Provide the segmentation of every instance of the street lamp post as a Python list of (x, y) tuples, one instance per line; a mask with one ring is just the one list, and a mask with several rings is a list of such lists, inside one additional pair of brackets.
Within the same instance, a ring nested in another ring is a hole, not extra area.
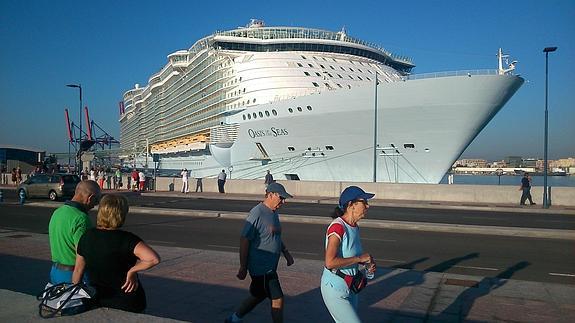
[[(73, 88), (78, 88), (79, 90), (79, 99), (80, 103), (79, 110), (79, 139), (77, 153), (80, 149), (82, 140), (82, 89), (81, 84), (68, 84), (65, 86)], [(76, 168), (76, 170), (79, 174), (81, 170), (82, 169), (78, 170), (78, 166), (82, 167), (81, 166), (80, 159), (77, 163)], [(79, 159), (80, 158), (77, 154), (77, 158)]]
[(557, 50), (557, 47), (546, 47), (543, 51), (545, 54), (545, 107), (545, 115), (544, 138), (544, 180), (543, 203), (543, 208), (548, 208), (549, 204), (547, 188), (548, 166), (548, 56), (549, 52), (553, 52)]

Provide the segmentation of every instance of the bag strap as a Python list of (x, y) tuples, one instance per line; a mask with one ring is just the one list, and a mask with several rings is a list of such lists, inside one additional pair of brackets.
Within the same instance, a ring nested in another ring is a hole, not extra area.
[[(64, 289), (59, 290), (58, 292), (53, 295), (42, 298), (42, 302), (39, 305), (39, 315), (43, 318), (51, 318), (55, 317), (70, 300), (75, 294), (78, 290), (82, 288), (82, 284), (78, 283), (70, 286)], [(60, 305), (57, 309), (53, 310), (50, 314), (46, 316), (42, 314), (42, 306), (46, 301), (55, 299), (67, 292), (70, 292), (68, 296)], [(66, 285), (64, 284), (57, 284), (55, 286), (62, 285)], [(51, 290), (53, 286), (49, 288)]]

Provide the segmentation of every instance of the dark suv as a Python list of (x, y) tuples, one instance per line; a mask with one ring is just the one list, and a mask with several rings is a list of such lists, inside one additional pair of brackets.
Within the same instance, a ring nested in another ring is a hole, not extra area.
[(19, 194), (22, 190), (27, 198), (36, 197), (48, 197), (50, 200), (55, 201), (61, 198), (73, 196), (76, 186), (80, 181), (79, 176), (72, 174), (56, 174), (52, 175), (42, 174), (38, 174), (29, 178), (18, 186), (18, 192)]

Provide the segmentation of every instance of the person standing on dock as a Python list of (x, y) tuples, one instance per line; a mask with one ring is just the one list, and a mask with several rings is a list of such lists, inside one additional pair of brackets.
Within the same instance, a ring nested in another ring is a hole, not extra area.
[(519, 189), (520, 190), (522, 190), (522, 194), (520, 202), (520, 205), (525, 205), (525, 201), (528, 199), (530, 203), (530, 205), (534, 205), (537, 204), (533, 202), (532, 197), (530, 193), (531, 187), (531, 178), (527, 172), (525, 172), (523, 177), (521, 181), (521, 185)]

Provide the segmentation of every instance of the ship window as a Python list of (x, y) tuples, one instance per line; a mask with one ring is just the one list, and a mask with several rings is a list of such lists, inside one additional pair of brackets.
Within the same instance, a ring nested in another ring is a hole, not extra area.
[(266, 117), (269, 117), (270, 115), (269, 111), (266, 110), (265, 113)]
[(256, 119), (257, 117), (257, 115), (254, 111), (253, 116), (253, 118)]
[(298, 106), (297, 109), (299, 112), (302, 112), (302, 108)]
[(243, 120), (246, 120), (246, 115), (243, 115)]
[(358, 63), (361, 63), (359, 64), (363, 66), (364, 65), (361, 61)]
[(247, 116), (250, 121), (251, 119), (251, 115), (249, 113)]
[(285, 174), (287, 180), (300, 180), (298, 175), (296, 174)]
[(317, 76), (321, 76), (321, 74), (317, 72), (315, 73)]
[(364, 80), (359, 76), (357, 76), (359, 80)]
[(361, 69), (358, 68), (358, 71), (361, 73), (363, 73)]
[(307, 59), (305, 56), (301, 55), (301, 56), (303, 59)]
[(354, 64), (354, 62), (350, 60), (350, 63), (353, 64)]
[(317, 59), (314, 55), (313, 58), (314, 60), (318, 60)]
[(325, 146), (326, 150), (334, 150), (334, 147), (330, 145), (326, 145), (328, 146)]
[(334, 67), (330, 65), (330, 67), (333, 71), (334, 70), (336, 69)]
[(329, 77), (334, 77), (329, 73), (327, 73)]
[(310, 73), (304, 71), (304, 73), (306, 76), (310, 76)]
[(415, 145), (411, 143), (406, 143), (408, 144), (404, 144), (404, 148), (409, 148), (414, 149), (415, 147)]
[(343, 78), (342, 75), (338, 74), (337, 74), (339, 78)]
[(426, 153), (430, 152), (430, 149), (429, 148), (425, 148), (424, 150)]
[(303, 65), (302, 64), (298, 62), (297, 64), (299, 67), (303, 67)]
[(354, 78), (350, 75), (348, 75), (350, 79), (354, 80), (352, 79)]
[(350, 71), (354, 72), (354, 71), (351, 67), (350, 69), (349, 67)]
[(370, 70), (367, 71), (371, 74), (372, 74), (374, 73)]
[(328, 60), (324, 57), (321, 58), (325, 61), (326, 61)]
[(243, 88), (243, 93), (247, 92), (246, 91), (246, 88)]
[(344, 67), (342, 66), (340, 66), (341, 70), (345, 71)]
[(324, 65), (320, 64), (320, 67), (325, 69)]
[(319, 84), (315, 82), (312, 82), (314, 86), (315, 87), (319, 87)]
[(324, 84), (327, 88), (331, 88), (331, 87), (328, 83), (324, 83)]
[(288, 148), (288, 151), (295, 151), (295, 147), (291, 146), (286, 147)]
[(308, 105), (307, 108), (310, 112), (312, 109), (312, 107)]
[(342, 88), (342, 85), (338, 83), (337, 82), (337, 86), (340, 88)]
[(308, 66), (313, 68), (314, 67), (313, 64), (309, 63), (308, 62)]
[(260, 110), (259, 115), (260, 116), (258, 117), (263, 118), (263, 114)]
[(368, 77), (365, 78), (369, 81), (370, 81), (372, 80)]
[(275, 116), (277, 116), (277, 111), (274, 109), (272, 109), (272, 114)]
[(351, 89), (352, 87), (352, 86), (348, 84), (348, 88)]
[(288, 111), (291, 113), (293, 113), (293, 109), (291, 108), (292, 107), (288, 108)]

